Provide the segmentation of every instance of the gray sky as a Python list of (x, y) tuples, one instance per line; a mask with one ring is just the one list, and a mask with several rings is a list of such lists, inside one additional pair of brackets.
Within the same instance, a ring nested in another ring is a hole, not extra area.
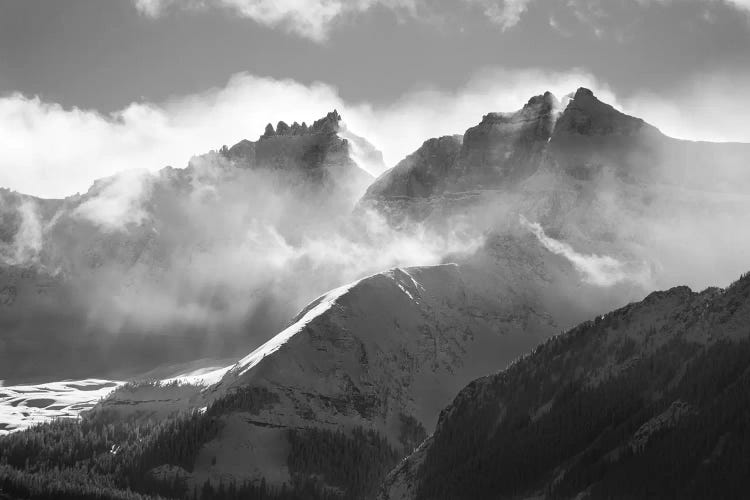
[[(201, 99), (206, 107), (231, 86), (233, 75), (291, 81), (309, 90), (322, 81), (333, 97), (326, 104), (356, 107), (362, 116), (432, 105), (459, 106), (467, 93), (475, 100), (488, 92), (484, 113), (502, 105), (515, 106), (544, 83), (569, 82), (573, 91), (578, 80), (604, 91), (625, 110), (643, 116), (674, 135), (711, 140), (750, 140), (739, 128), (745, 123), (729, 119), (710, 128), (705, 124), (732, 111), (748, 114), (750, 73), (750, 0), (211, 0), (0, 0), (0, 99), (0, 132), (17, 135), (16, 154), (22, 142), (38, 145), (58, 123), (49, 119), (50, 109), (72, 120), (72, 108), (81, 108), (112, 127), (132, 119), (132, 103), (144, 103), (162, 113), (167, 124)], [(66, 165), (48, 165), (22, 183), (16, 173), (29, 167), (14, 158), (7, 141), (4, 149), (0, 141), (0, 184), (27, 190), (51, 171), (62, 172)], [(418, 134), (444, 132), (441, 128), (413, 126), (407, 143), (390, 145), (387, 132), (359, 124), (373, 134), (392, 162), (424, 139)], [(284, 107), (280, 95), (274, 102), (244, 93), (248, 112), (271, 114)], [(260, 117), (235, 124), (243, 131), (209, 138), (213, 141), (229, 141), (254, 134), (255, 122), (275, 119)], [(181, 162), (189, 156), (187, 150), (166, 158), (159, 156), (133, 158), (143, 168)], [(58, 190), (78, 188), (116, 167), (87, 170), (76, 183)], [(462, 132), (464, 126), (479, 120), (461, 117), (445, 133)], [(67, 140), (76, 144), (108, 138), (84, 134)], [(13, 130), (34, 123), (25, 136)], [(101, 166), (109, 160), (104, 156), (90, 158)], [(297, 118), (292, 109), (282, 116), (289, 121)], [(153, 143), (163, 138), (157, 135), (142, 140)], [(65, 150), (56, 157), (68, 158)], [(302, 109), (300, 119), (309, 118)]]
[(568, 6), (566, 1), (531, 0), (515, 25), (505, 29), (484, 12), (491, 1), (432, 1), (410, 13), (375, 4), (368, 11), (345, 14), (332, 21), (325, 40), (315, 41), (285, 25), (269, 26), (226, 8), (186, 9), (168, 8), (158, 17), (145, 16), (128, 0), (4, 0), (0, 1), (0, 90), (35, 94), (64, 105), (111, 111), (141, 98), (154, 101), (224, 85), (231, 74), (246, 71), (255, 75), (294, 79), (303, 83), (319, 80), (337, 86), (345, 99), (378, 101), (391, 100), (415, 86), (427, 83), (443, 88), (454, 88), (465, 82), (475, 71), (486, 66), (513, 68), (540, 67), (559, 70), (576, 67), (588, 70), (623, 96), (643, 88), (661, 93), (696, 73), (750, 64), (750, 20), (729, 4), (717, 1), (675, 0), (671, 2), (623, 0), (581, 1), (578, 9)]

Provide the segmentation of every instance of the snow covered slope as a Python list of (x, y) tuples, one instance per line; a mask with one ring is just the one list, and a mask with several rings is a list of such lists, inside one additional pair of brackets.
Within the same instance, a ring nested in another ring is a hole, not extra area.
[(82, 413), (98, 405), (112, 409), (117, 408), (121, 415), (136, 413), (144, 417), (163, 415), (195, 407), (201, 402), (199, 395), (204, 388), (219, 381), (233, 366), (229, 360), (202, 359), (185, 365), (167, 366), (142, 374), (134, 383), (120, 380), (90, 379), (54, 381), (33, 384), (11, 385), (0, 385), (0, 435), (24, 429), (36, 424), (60, 418), (77, 418)]
[(55, 418), (77, 417), (81, 412), (91, 408), (123, 383), (118, 381), (91, 379), (57, 382), (34, 385), (0, 386), (0, 435), (23, 429), (35, 424), (48, 421)]

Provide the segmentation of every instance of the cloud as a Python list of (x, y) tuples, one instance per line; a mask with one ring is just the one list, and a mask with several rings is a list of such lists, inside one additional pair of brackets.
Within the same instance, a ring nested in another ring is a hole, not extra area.
[(470, 4), (474, 4), (481, 7), (486, 17), (492, 22), (498, 25), (504, 30), (515, 26), (520, 20), (522, 15), (526, 12), (528, 5), (533, 0), (463, 0)]
[(313, 121), (335, 108), (339, 110), (351, 131), (366, 138), (382, 150), (387, 164), (392, 165), (417, 148), (425, 140), (433, 136), (461, 133), (489, 111), (518, 109), (533, 94), (549, 89), (558, 93), (566, 93), (580, 85), (589, 85), (610, 101), (615, 97), (588, 74), (578, 71), (560, 73), (537, 70), (511, 71), (496, 69), (479, 72), (464, 86), (454, 91), (427, 88), (417, 89), (388, 104), (378, 105), (343, 100), (333, 86), (320, 83), (303, 85), (294, 81), (258, 77), (244, 73), (233, 76), (226, 86), (160, 103), (137, 102), (108, 115), (89, 110), (69, 109), (31, 97), (15, 94), (0, 99), (0, 186), (43, 197), (62, 197), (87, 190), (95, 179), (134, 169), (157, 170), (167, 165), (183, 167), (193, 155), (217, 149), (223, 144), (231, 145), (245, 138), (256, 140), (268, 122)]
[[(727, 5), (739, 9), (746, 10), (750, 10), (750, 0), (692, 0), (693, 2), (700, 3), (718, 5)], [(685, 1), (683, 0), (638, 0), (639, 3), (644, 4), (652, 3), (671, 4), (677, 1)]]
[[(171, 9), (199, 11), (211, 8), (227, 10), (237, 16), (249, 19), (271, 28), (279, 28), (295, 35), (319, 42), (325, 42), (336, 24), (353, 17), (362, 15), (377, 6), (389, 9), (400, 15), (406, 15), (413, 19), (431, 19), (433, 14), (455, 17), (458, 13), (424, 0), (206, 0), (133, 0), (135, 7), (146, 17), (158, 18)], [(489, 21), (497, 25), (504, 31), (517, 25), (535, 0), (460, 0), (465, 6), (478, 7)], [(599, 0), (558, 0), (554, 2), (536, 2), (546, 7), (561, 8), (568, 11), (582, 23), (593, 26), (597, 38), (605, 34), (599, 22), (623, 6), (613, 6)], [(727, 6), (750, 13), (750, 0), (688, 0), (694, 3), (712, 6)], [(655, 3), (666, 5), (674, 4), (676, 0), (637, 0), (631, 7), (637, 9)], [(555, 19), (551, 29), (560, 29)]]
[(0, 262), (12, 265), (37, 263), (43, 243), (43, 227), (38, 215), (38, 208), (33, 200), (28, 199), (22, 200), (18, 206), (14, 209), (5, 206), (4, 200), (0, 198), (0, 208), (3, 212), (0, 216), (0, 221), (10, 213), (16, 213), (18, 217), (17, 229), (11, 242), (0, 241)]
[(644, 266), (638, 268), (609, 256), (592, 254), (583, 254), (576, 251), (568, 244), (557, 240), (546, 235), (544, 230), (539, 223), (533, 223), (527, 220), (524, 216), (520, 215), (520, 224), (532, 232), (546, 249), (555, 254), (563, 256), (572, 263), (576, 270), (580, 272), (586, 282), (595, 285), (605, 287), (628, 281), (641, 284), (645, 284), (649, 279), (648, 269)]
[[(571, 14), (581, 23), (592, 27), (596, 37), (601, 38), (606, 34), (606, 28), (602, 25), (602, 21), (608, 18), (618, 26), (614, 30), (610, 29), (616, 37), (622, 40), (626, 36), (621, 32), (623, 21), (620, 17), (625, 12), (640, 12), (643, 8), (651, 4), (659, 4), (667, 6), (679, 3), (685, 4), (692, 3), (698, 5), (703, 4), (708, 7), (727, 6), (745, 12), (750, 12), (750, 0), (636, 0), (636, 2), (609, 2), (601, 0), (558, 0), (554, 2), (541, 2), (536, 0), (464, 0), (482, 5), (486, 16), (505, 30), (518, 24), (532, 2), (548, 7), (558, 7), (557, 13), (567, 11)], [(562, 30), (556, 18), (550, 17), (550, 25), (551, 29)]]
[[(407, 231), (395, 230), (373, 211), (352, 212), (355, 200), (288, 181), (273, 171), (233, 168), (221, 155), (214, 153), (192, 159), (190, 172), (167, 171), (157, 174), (128, 173), (123, 179), (108, 179), (91, 199), (76, 209), (73, 217), (84, 216), (107, 231), (126, 228), (124, 244), (112, 247), (110, 240), (86, 240), (87, 230), (77, 232), (70, 258), (73, 268), (80, 269), (93, 257), (98, 267), (81, 281), (80, 302), (86, 305), (92, 326), (117, 333), (135, 325), (140, 330), (168, 332), (177, 328), (203, 328), (209, 331), (225, 332), (229, 339), (239, 328), (242, 338), (261, 339), (274, 332), (290, 316), (327, 289), (396, 266), (441, 264), (445, 256), (473, 252), (484, 242), (481, 232), (455, 223), (452, 231), (440, 232), (417, 226)], [(243, 330), (246, 324), (253, 325), (249, 332)], [(58, 227), (57, 238), (64, 229)]]
[(98, 181), (92, 190), (94, 195), (75, 208), (74, 215), (91, 221), (106, 231), (111, 231), (123, 228), (126, 224), (137, 224), (146, 219), (147, 214), (140, 202), (146, 196), (152, 180), (147, 171), (142, 169), (121, 172), (114, 176)]
[(623, 100), (622, 104), (630, 113), (658, 126), (665, 133), (673, 137), (690, 140), (750, 142), (750, 129), (747, 125), (747, 113), (741, 110), (750, 110), (750, 94), (732, 89), (750, 89), (750, 70), (743, 68), (730, 72), (725, 71), (710, 73), (702, 73), (685, 80), (681, 85), (669, 89), (667, 93), (658, 94), (654, 92), (641, 91)]
[(378, 4), (394, 10), (414, 12), (416, 0), (216, 0), (211, 2), (204, 0), (134, 0), (136, 8), (145, 15), (154, 18), (160, 16), (169, 8), (178, 8), (196, 10), (211, 8), (220, 8), (228, 10), (241, 17), (251, 19), (260, 24), (273, 28), (279, 27), (297, 35), (320, 42), (326, 39), (332, 26), (348, 15), (362, 14)]
[(184, 167), (191, 156), (248, 138), (257, 139), (266, 123), (281, 120), (315, 120), (341, 103), (333, 87), (317, 84), (306, 86), (290, 81), (258, 78), (247, 75), (237, 75), (224, 87), (158, 104), (148, 103), (134, 103), (119, 111), (106, 115), (91, 110), (65, 109), (57, 104), (45, 102), (38, 98), (15, 94), (0, 98), (0, 180), (0, 186), (44, 197), (60, 197), (87, 190), (94, 180), (127, 170), (142, 169), (153, 171), (168, 165)]
[(312, 121), (336, 108), (352, 132), (367, 139), (382, 151), (387, 165), (392, 166), (419, 147), (428, 138), (462, 133), (489, 112), (518, 110), (531, 96), (549, 90), (560, 97), (582, 86), (591, 88), (599, 98), (626, 112), (643, 118), (669, 134), (690, 139), (750, 141), (750, 132), (739, 109), (750, 109), (750, 94), (736, 92), (737, 81), (750, 83), (750, 75), (707, 74), (665, 95), (641, 93), (621, 99), (604, 84), (582, 69), (559, 72), (536, 69), (514, 70), (488, 68), (474, 74), (464, 85), (454, 90), (424, 87), (415, 89), (389, 103), (376, 104), (345, 101), (333, 86), (322, 83), (304, 85), (294, 81), (259, 77), (244, 73), (233, 76), (225, 86), (159, 103), (137, 102), (107, 116), (92, 110), (67, 109), (39, 98), (13, 94), (0, 99), (0, 186), (43, 197), (62, 197), (87, 190), (95, 179), (111, 176), (122, 171), (142, 169), (155, 171), (167, 165), (183, 168), (192, 156), (246, 139), (256, 140), (268, 122)]

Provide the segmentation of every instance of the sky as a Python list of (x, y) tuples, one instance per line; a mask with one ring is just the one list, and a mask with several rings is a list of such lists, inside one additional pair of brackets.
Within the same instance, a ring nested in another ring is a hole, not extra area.
[(750, 101), (750, 0), (213, 0), (0, 0), (0, 186), (40, 196), (59, 197), (85, 191), (94, 179), (130, 169), (154, 170), (167, 165), (184, 166), (190, 157), (245, 138), (256, 139), (267, 122), (312, 120), (337, 107), (350, 128), (382, 149), (389, 167), (430, 137), (463, 132), (489, 111), (513, 111), (534, 95), (549, 89), (560, 96), (584, 85), (621, 110), (643, 118), (670, 135), (686, 139), (750, 142), (750, 128), (746, 124)]

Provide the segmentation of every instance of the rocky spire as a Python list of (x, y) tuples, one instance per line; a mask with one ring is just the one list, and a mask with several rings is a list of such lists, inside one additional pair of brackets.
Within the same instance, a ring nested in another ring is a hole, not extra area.
[(598, 100), (590, 89), (581, 87), (575, 92), (558, 121), (556, 127), (556, 134), (603, 135), (615, 134), (620, 135), (632, 135), (646, 129), (656, 130), (642, 120), (625, 114), (617, 110), (612, 106)]
[(265, 130), (262, 136), (261, 135), (261, 139), (272, 137), (276, 135), (276, 133), (272, 124), (268, 123), (265, 128)]
[(333, 111), (329, 113), (324, 117), (314, 122), (310, 129), (311, 133), (336, 133), (339, 129), (339, 122), (341, 121), (341, 117), (335, 108)]

